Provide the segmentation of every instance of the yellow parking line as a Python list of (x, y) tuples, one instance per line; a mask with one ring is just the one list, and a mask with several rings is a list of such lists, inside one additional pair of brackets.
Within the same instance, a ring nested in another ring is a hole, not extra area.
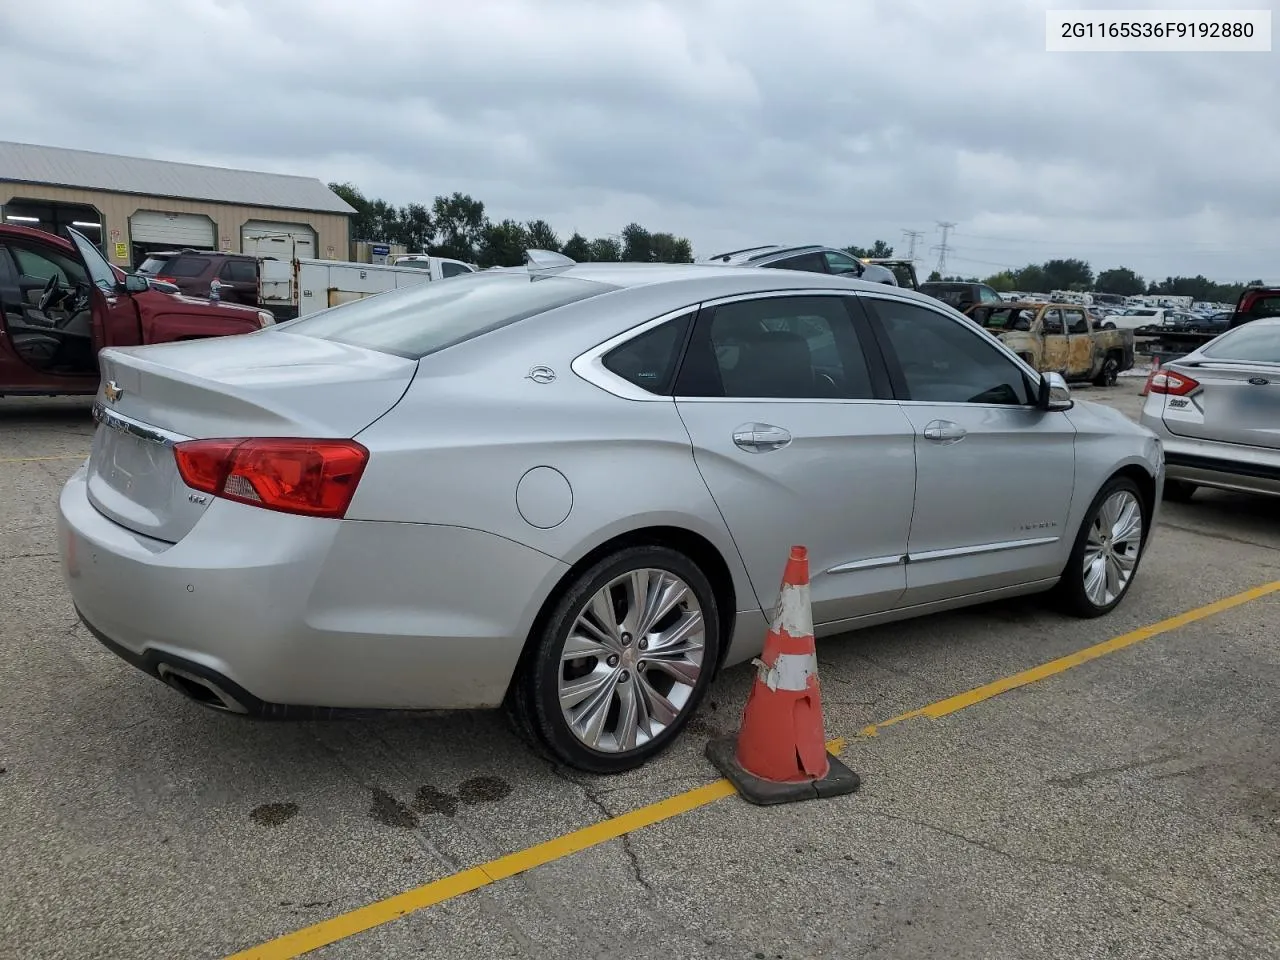
[[(288, 960), (461, 895), (733, 795), (734, 789), (727, 780), (722, 779), (451, 875), (282, 936), (230, 956), (225, 960)], [(1280, 579), (1138, 629), (1049, 662), (864, 728), (859, 737), (874, 737), (880, 729), (908, 719), (944, 717), (1008, 691), (1043, 680), (1113, 652), (1280, 591)], [(840, 753), (847, 744), (842, 737), (827, 744), (833, 753)]]
[(87, 458), (89, 454), (82, 454), (78, 455), (68, 455), (25, 457), (0, 458), (0, 463), (14, 463), (71, 460), (83, 460)]

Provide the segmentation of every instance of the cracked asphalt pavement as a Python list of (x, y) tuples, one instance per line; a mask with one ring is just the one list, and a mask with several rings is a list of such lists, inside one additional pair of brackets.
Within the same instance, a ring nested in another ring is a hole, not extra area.
[[(316, 950), (310, 957), (661, 958), (1247, 958), (1280, 957), (1280, 594), (1269, 595), (936, 720), (911, 719), (849, 744), (843, 757), (864, 779), (856, 796), (760, 809), (731, 796)], [(752, 678), (744, 666), (723, 674), (694, 724), (669, 753), (631, 774), (599, 779), (552, 767), (528, 753), (495, 714), (400, 715), (357, 721), (264, 724), (206, 712), (118, 660), (78, 626), (58, 576), (53, 514), (58, 488), (86, 450), (91, 432), (86, 401), (0, 400), (0, 850), (0, 956), (20, 958), (216, 958), (716, 779), (701, 751), (709, 737), (733, 730)], [(1280, 515), (1272, 502), (1205, 492), (1189, 505), (1170, 505), (1127, 601), (1109, 618), (1067, 621), (1031, 598), (827, 639), (818, 646), (828, 735), (852, 735), (863, 727), (1280, 577)], [(1137, 414), (1140, 379), (1078, 393)]]

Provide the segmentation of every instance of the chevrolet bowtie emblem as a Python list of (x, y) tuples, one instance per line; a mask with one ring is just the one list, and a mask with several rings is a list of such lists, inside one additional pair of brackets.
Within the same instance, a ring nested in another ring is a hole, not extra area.
[(107, 382), (104, 388), (104, 395), (109, 402), (114, 403), (118, 401), (124, 394), (124, 390), (113, 380)]

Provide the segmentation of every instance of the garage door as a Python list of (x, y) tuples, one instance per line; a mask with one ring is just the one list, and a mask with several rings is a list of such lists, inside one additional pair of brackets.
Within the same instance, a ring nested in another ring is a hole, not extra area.
[(272, 222), (254, 220), (246, 223), (241, 229), (241, 252), (261, 257), (273, 257), (280, 260), (313, 259), (316, 255), (316, 232), (310, 225), (302, 223)]
[(190, 247), (200, 249), (214, 249), (216, 245), (214, 224), (209, 217), (201, 215), (152, 211), (137, 211), (130, 219), (130, 238), (133, 243), (170, 245), (176, 248)]

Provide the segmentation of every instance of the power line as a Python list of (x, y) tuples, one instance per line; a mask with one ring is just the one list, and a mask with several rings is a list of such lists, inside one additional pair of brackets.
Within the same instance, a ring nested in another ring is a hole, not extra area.
[(942, 232), (942, 238), (940, 244), (930, 249), (937, 250), (939, 254), (936, 270), (940, 275), (945, 275), (947, 254), (949, 249), (948, 244), (948, 239), (950, 231), (957, 225), (955, 222), (948, 222), (938, 221), (937, 223)]
[(911, 230), (904, 229), (902, 232), (904, 237), (909, 241), (909, 248), (907, 258), (913, 262), (916, 258), (916, 247), (917, 243), (924, 235), (923, 231)]

